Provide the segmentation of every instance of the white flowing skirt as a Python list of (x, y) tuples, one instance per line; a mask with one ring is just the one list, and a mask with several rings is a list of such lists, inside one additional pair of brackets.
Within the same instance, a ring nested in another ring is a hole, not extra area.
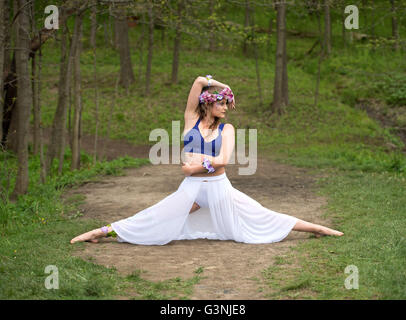
[[(298, 220), (295, 217), (269, 210), (247, 195), (234, 188), (225, 173), (217, 176), (205, 177), (197, 177), (189, 176), (184, 179), (177, 190), (154, 205), (143, 210), (128, 218), (111, 223), (111, 227), (117, 234), (117, 241), (146, 245), (164, 245), (173, 240), (194, 239), (201, 238), (223, 240), (233, 240), (237, 242), (252, 243), (269, 243), (281, 241), (288, 235)], [(201, 208), (191, 214), (189, 213), (195, 201)]]

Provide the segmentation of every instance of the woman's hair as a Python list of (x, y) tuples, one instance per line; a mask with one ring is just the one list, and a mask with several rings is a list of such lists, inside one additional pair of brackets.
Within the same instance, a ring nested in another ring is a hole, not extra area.
[[(199, 103), (196, 110), (198, 112), (200, 119), (203, 119), (208, 114), (208, 110), (213, 107), (213, 103), (207, 103), (207, 104), (199, 102)], [(201, 93), (207, 91), (210, 93), (220, 92), (223, 88), (216, 86), (205, 86), (204, 88), (203, 86)], [(220, 121), (220, 118), (215, 116), (214, 118), (214, 122), (210, 125), (209, 129), (215, 130), (213, 129), (216, 128)], [(226, 100), (228, 105), (230, 103)]]

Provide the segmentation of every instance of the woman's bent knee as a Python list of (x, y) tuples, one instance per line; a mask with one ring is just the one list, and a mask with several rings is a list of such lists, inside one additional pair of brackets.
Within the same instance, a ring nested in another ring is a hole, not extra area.
[(192, 213), (197, 210), (201, 208), (200, 207), (196, 202), (194, 202), (192, 207), (190, 211), (190, 213)]

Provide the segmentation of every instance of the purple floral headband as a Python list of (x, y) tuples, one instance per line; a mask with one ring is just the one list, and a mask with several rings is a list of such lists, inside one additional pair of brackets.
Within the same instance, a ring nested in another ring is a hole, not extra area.
[(203, 92), (199, 97), (200, 104), (201, 103), (212, 103), (216, 101), (220, 101), (224, 98), (226, 98), (230, 104), (234, 99), (233, 93), (230, 88), (226, 87), (219, 93), (216, 91), (212, 94), (207, 91)]

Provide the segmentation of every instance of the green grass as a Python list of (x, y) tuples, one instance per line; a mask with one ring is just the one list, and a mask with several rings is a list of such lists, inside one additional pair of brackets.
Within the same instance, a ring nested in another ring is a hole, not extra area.
[[(335, 237), (307, 240), (292, 249), (291, 255), (283, 260), (277, 259), (268, 271), (263, 273), (263, 287), (269, 298), (276, 299), (294, 298), (305, 299), (406, 299), (406, 274), (405, 270), (406, 252), (406, 241), (404, 231), (406, 227), (406, 199), (404, 195), (406, 184), (406, 176), (392, 173), (375, 173), (355, 171), (349, 172), (330, 173), (329, 177), (320, 181), (321, 194), (328, 197), (326, 216), (332, 219), (334, 226), (344, 233), (343, 237)], [(350, 275), (343, 272), (348, 265), (356, 265), (359, 273), (359, 288), (350, 290), (345, 288), (344, 281)]]

